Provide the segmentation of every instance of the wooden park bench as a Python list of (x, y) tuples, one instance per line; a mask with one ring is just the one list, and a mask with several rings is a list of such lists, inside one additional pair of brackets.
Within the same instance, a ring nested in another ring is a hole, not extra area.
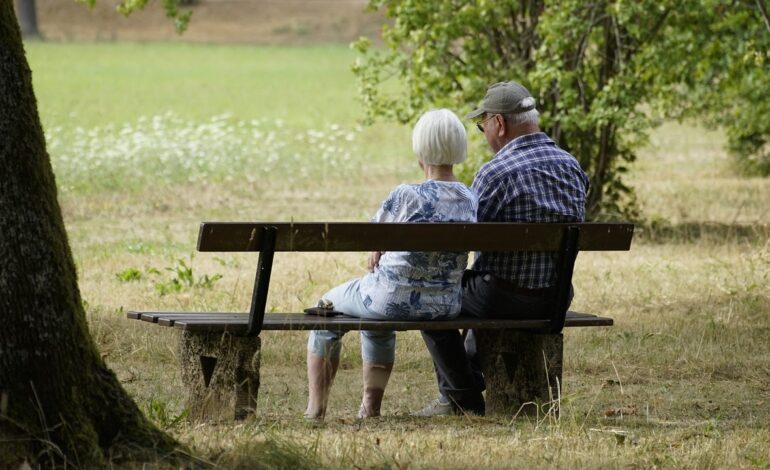
[[(180, 355), (183, 382), (187, 390), (191, 417), (197, 420), (228, 418), (242, 419), (255, 411), (260, 380), (261, 331), (330, 330), (390, 330), (475, 329), (477, 333), (478, 351), (487, 385), (487, 414), (516, 413), (525, 403), (549, 404), (549, 410), (558, 410), (562, 373), (562, 328), (567, 327), (611, 326), (614, 320), (604, 316), (567, 311), (574, 264), (578, 251), (625, 251), (630, 249), (634, 225), (622, 223), (526, 224), (510, 223), (381, 223), (201, 223), (197, 249), (202, 252), (260, 252), (249, 313), (155, 312), (129, 311), (127, 317), (181, 330)], [(558, 261), (555, 307), (550, 319), (484, 319), (460, 317), (452, 320), (422, 321), (389, 321), (367, 320), (344, 315), (328, 317), (298, 313), (265, 313), (274, 252), (366, 252), (375, 251), (532, 251), (553, 252)]]

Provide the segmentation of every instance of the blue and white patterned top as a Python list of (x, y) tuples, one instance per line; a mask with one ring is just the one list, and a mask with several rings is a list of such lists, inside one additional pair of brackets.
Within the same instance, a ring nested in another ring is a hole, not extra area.
[[(476, 173), (472, 186), (479, 199), (478, 222), (493, 222), (554, 223), (583, 221), (585, 216), (585, 206), (588, 178), (574, 157), (557, 146), (545, 133), (539, 132), (518, 137), (505, 146)], [(491, 272), (517, 286), (532, 289), (552, 286), (555, 281), (555, 254), (542, 252), (484, 252), (476, 254), (473, 269)]]
[[(467, 267), (468, 252), (393, 252), (384, 253), (373, 273), (368, 273), (361, 279), (359, 290), (364, 305), (369, 309), (395, 319), (427, 320), (453, 318), (459, 314), (461, 306), (461, 280), (463, 272)], [(462, 183), (429, 180), (419, 184), (403, 184), (393, 190), (372, 219), (373, 222), (475, 222), (478, 205), (476, 196)]]

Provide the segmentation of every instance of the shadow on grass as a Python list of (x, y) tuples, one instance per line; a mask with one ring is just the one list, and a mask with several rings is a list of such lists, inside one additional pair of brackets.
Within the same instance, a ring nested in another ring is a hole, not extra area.
[(770, 224), (764, 223), (751, 224), (706, 222), (694, 222), (672, 223), (665, 221), (653, 221), (637, 225), (636, 231), (637, 239), (653, 243), (686, 243), (698, 241), (723, 242), (766, 242), (770, 237)]
[(243, 443), (223, 453), (214, 459), (220, 468), (235, 469), (275, 469), (308, 470), (325, 468), (320, 460), (315, 446), (304, 446), (299, 443), (288, 440), (277, 440), (273, 438), (260, 442), (249, 442)]

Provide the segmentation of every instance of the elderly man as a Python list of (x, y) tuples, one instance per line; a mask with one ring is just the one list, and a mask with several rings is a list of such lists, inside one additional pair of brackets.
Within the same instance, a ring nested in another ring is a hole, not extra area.
[[(478, 222), (507, 222), (550, 223), (583, 221), (588, 180), (576, 159), (558, 146), (539, 128), (539, 116), (534, 99), (526, 88), (515, 82), (503, 82), (490, 86), (480, 107), (465, 117), (477, 120), (476, 126), (484, 135), (495, 156), (476, 173), (472, 187), (479, 199)], [(472, 269), (465, 272), (462, 283), (463, 287), (462, 315), (482, 317), (529, 318), (548, 317), (554, 299), (555, 269), (553, 255), (548, 253), (477, 252)], [(418, 412), (418, 416), (450, 415), (465, 412), (484, 415), (483, 378), (475, 360), (475, 337), (472, 330), (464, 341), (458, 330), (423, 331), (423, 338), (432, 356), (437, 375), (440, 397)]]

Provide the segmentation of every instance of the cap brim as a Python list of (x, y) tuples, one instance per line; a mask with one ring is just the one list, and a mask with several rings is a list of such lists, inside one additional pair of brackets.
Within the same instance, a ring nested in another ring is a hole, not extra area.
[(465, 119), (473, 119), (480, 116), (486, 112), (483, 108), (479, 108), (466, 115), (465, 114)]

